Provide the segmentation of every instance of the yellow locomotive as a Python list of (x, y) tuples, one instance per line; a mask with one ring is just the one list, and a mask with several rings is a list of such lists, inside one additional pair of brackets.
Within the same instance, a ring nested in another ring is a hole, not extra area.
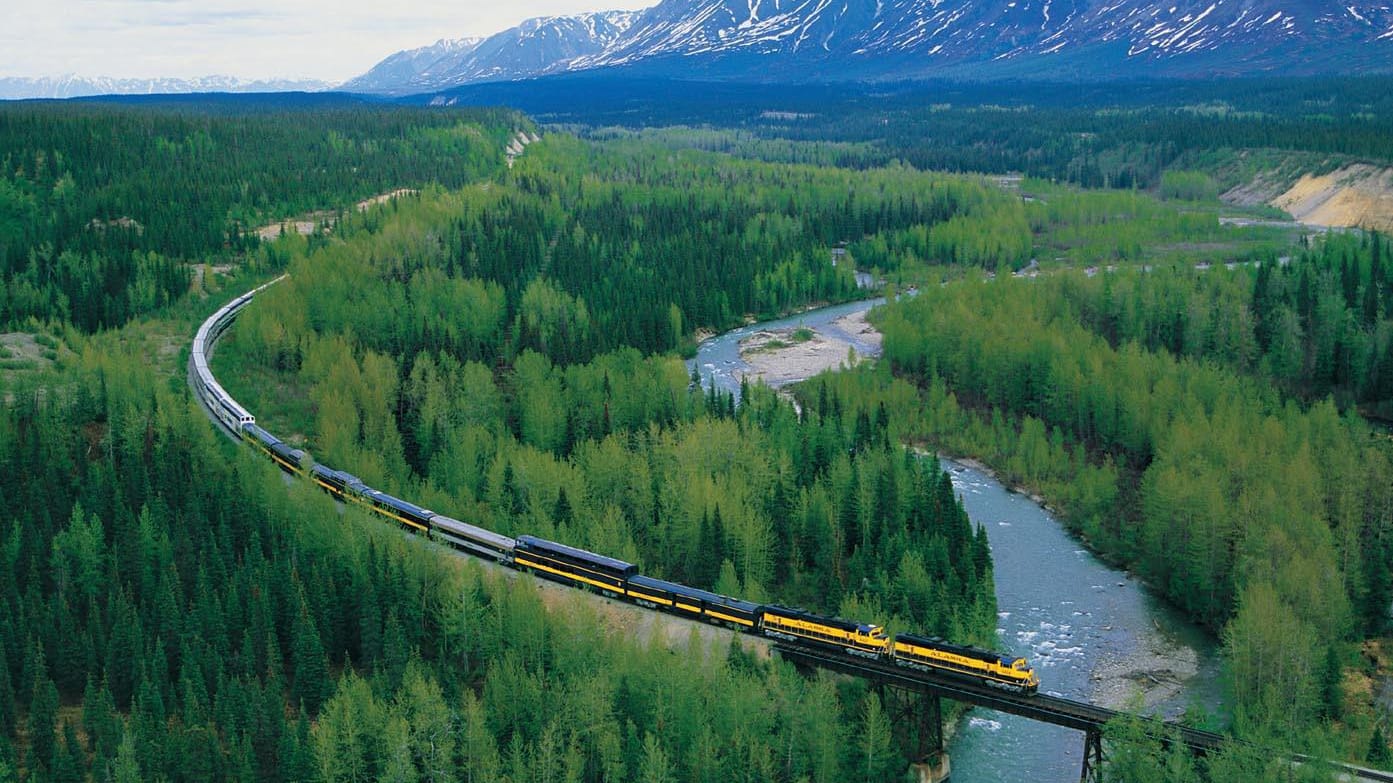
[(889, 638), (879, 625), (863, 624), (816, 615), (800, 610), (771, 605), (762, 607), (760, 615), (760, 630), (766, 636), (829, 647), (860, 656), (887, 660), (897, 665), (923, 671), (951, 674), (1025, 693), (1035, 693), (1040, 681), (1025, 658), (947, 642), (939, 638), (902, 634)]

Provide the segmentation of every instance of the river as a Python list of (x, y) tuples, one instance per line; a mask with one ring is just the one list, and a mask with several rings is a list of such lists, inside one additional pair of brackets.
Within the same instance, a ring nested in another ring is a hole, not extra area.
[[(999, 619), (997, 631), (1001, 649), (1028, 655), (1036, 669), (1044, 692), (1116, 707), (1126, 707), (1145, 684), (1147, 711), (1173, 718), (1196, 704), (1211, 713), (1222, 713), (1217, 647), (1212, 637), (1158, 599), (1139, 582), (1095, 557), (1050, 513), (1028, 497), (1011, 491), (982, 468), (943, 458), (972, 521), (985, 527), (992, 547)], [(954, 783), (997, 783), (1001, 781), (1077, 782), (1084, 748), (1082, 733), (976, 708), (959, 720), (948, 746)], [(830, 331), (834, 320), (883, 302), (878, 300), (839, 305), (738, 329), (703, 342), (687, 367), (698, 366), (705, 381), (738, 394), (741, 373), (749, 370), (739, 356), (739, 341), (758, 330), (800, 326)], [(836, 334), (857, 347), (857, 335)]]

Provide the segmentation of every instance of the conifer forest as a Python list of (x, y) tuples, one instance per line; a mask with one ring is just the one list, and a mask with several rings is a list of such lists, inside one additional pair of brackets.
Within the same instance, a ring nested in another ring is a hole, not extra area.
[[(636, 564), (643, 574), (705, 591), (1001, 650), (992, 548), (936, 455), (971, 458), (1054, 509), (1080, 547), (1125, 570), (1211, 637), (1222, 662), (1223, 711), (1181, 719), (1232, 738), (1219, 752), (1194, 758), (1148, 717), (1122, 718), (1106, 732), (1106, 781), (1334, 780), (1320, 765), (1291, 765), (1291, 754), (1393, 769), (1393, 243), (1376, 227), (1322, 230), (1232, 194), (1253, 182), (1393, 163), (1387, 80), (1329, 79), (1206, 87), (890, 90), (879, 103), (839, 90), (748, 89), (722, 102), (596, 98), (567, 107), (543, 85), (509, 99), (484, 89), (475, 106), (431, 107), (326, 96), (0, 103), (0, 783), (307, 781), (806, 783), (913, 780), (889, 703), (864, 680), (802, 671), (742, 635), (644, 612), (463, 556), (282, 471), (211, 421), (189, 388), (190, 343), (202, 322), (232, 299), (281, 276), (246, 307), (208, 362), (227, 392), (282, 441), (387, 493), (506, 536), (532, 535)], [(752, 323), (872, 295), (887, 299), (868, 313), (884, 352), (780, 389), (749, 381), (735, 395), (684, 363), (706, 338)]]

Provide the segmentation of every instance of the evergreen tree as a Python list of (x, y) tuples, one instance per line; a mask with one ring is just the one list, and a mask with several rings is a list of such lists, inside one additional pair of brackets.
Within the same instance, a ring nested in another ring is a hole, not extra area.
[(554, 507), (552, 516), (553, 520), (557, 527), (563, 529), (571, 524), (573, 517), (573, 512), (564, 485), (558, 489), (558, 494)]
[(316, 713), (331, 689), (328, 668), (328, 663), (317, 628), (302, 597), (294, 625), (291, 662), (293, 671), (290, 695), (293, 702), (304, 705), (305, 709)]
[(1369, 763), (1379, 768), (1388, 768), (1389, 765), (1393, 765), (1393, 748), (1390, 747), (1381, 725), (1376, 725), (1370, 739), (1368, 758)]
[(638, 778), (641, 783), (677, 783), (677, 778), (673, 766), (666, 752), (657, 738), (651, 733), (645, 733), (638, 770)]
[(89, 677), (83, 700), (83, 722), (90, 748), (96, 761), (94, 765), (99, 768), (114, 757), (122, 737), (122, 726), (120, 717), (116, 712), (112, 696), (104, 681), (99, 687), (93, 679)]
[(86, 758), (71, 722), (64, 725), (63, 741), (57, 752), (51, 776), (52, 783), (83, 783), (86, 775)]
[[(169, 734), (163, 697), (157, 684), (148, 678), (143, 678), (131, 711), (129, 731), (133, 736), (136, 755), (140, 770), (151, 776), (164, 774), (166, 757), (166, 750), (170, 749)], [(118, 767), (120, 761), (118, 749)]]
[(146, 780), (142, 773), (137, 756), (135, 739), (133, 731), (126, 731), (118, 748), (112, 768), (111, 777), (113, 783), (142, 783)]
[(6, 654), (4, 634), (0, 632), (0, 737), (9, 736), (12, 732), (15, 726), (16, 695), (12, 686), (8, 658)]
[(57, 748), (57, 733), (56, 724), (59, 705), (59, 692), (52, 681), (43, 675), (36, 682), (33, 688), (33, 696), (30, 706), (28, 725), (29, 743), (29, 767), (41, 767), (47, 770), (53, 770)]

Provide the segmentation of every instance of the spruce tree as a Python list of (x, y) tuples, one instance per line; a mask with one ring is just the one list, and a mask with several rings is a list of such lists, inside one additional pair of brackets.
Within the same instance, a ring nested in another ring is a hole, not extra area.
[(292, 684), (290, 694), (292, 702), (302, 704), (313, 713), (317, 711), (330, 691), (331, 685), (329, 678), (328, 663), (317, 628), (309, 615), (308, 606), (304, 603), (302, 595), (300, 608), (294, 623), (292, 647)]
[(83, 700), (83, 721), (90, 748), (96, 760), (94, 766), (99, 768), (108, 760), (114, 758), (121, 739), (122, 730), (121, 719), (116, 713), (112, 696), (104, 680), (99, 686), (94, 679), (89, 677)]
[(59, 704), (59, 695), (55, 684), (47, 676), (42, 676), (34, 685), (29, 717), (29, 760), (27, 765), (31, 768), (39, 766), (49, 770), (54, 768), (56, 748), (56, 723)]
[(1368, 755), (1369, 763), (1377, 767), (1386, 769), (1393, 764), (1393, 748), (1390, 748), (1389, 743), (1381, 725), (1376, 725), (1371, 737)]
[(71, 722), (64, 725), (63, 739), (61, 745), (57, 750), (51, 776), (52, 783), (83, 783), (86, 775), (86, 758)]
[(112, 766), (111, 779), (114, 783), (144, 783), (144, 779), (137, 756), (133, 729), (125, 732), (116, 754), (115, 760)]

